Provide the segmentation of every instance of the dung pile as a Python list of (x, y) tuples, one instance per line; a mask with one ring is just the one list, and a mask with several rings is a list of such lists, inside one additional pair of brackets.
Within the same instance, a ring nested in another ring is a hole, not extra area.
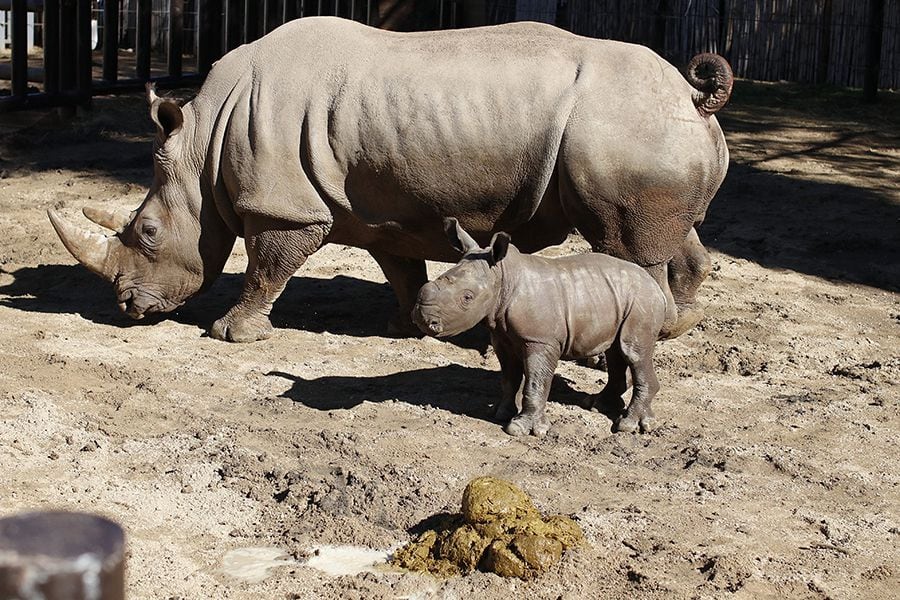
[(560, 560), (565, 549), (580, 545), (584, 540), (580, 527), (570, 518), (560, 515), (542, 517), (527, 495), (512, 483), (490, 477), (482, 477), (473, 480), (465, 487), (462, 500), (461, 514), (439, 516), (435, 519), (436, 525), (393, 554), (390, 562), (405, 569), (428, 572), (443, 577), (465, 574), (477, 569), (507, 577), (529, 578), (546, 571)]

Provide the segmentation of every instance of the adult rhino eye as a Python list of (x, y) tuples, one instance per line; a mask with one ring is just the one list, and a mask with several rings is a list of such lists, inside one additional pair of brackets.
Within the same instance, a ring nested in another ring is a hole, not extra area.
[(142, 228), (142, 232), (145, 236), (152, 237), (156, 236), (157, 230), (156, 226), (150, 225), (144, 225)]
[(473, 293), (469, 291), (465, 291), (462, 298), (464, 304), (468, 304), (474, 299), (474, 295)]

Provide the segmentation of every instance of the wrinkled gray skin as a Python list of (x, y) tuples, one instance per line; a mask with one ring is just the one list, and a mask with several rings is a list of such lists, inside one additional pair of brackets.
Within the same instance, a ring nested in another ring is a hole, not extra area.
[[(605, 352), (609, 378), (606, 386), (594, 401), (595, 409), (618, 415), (614, 428), (620, 432), (650, 431), (655, 417), (650, 404), (659, 387), (652, 360), (655, 344), (666, 315), (666, 299), (657, 283), (638, 265), (596, 252), (553, 259), (522, 254), (513, 246), (507, 233), (497, 233), (487, 248), (481, 248), (452, 218), (447, 221), (447, 236), (463, 255), (462, 261), (435, 280), (422, 287), (411, 317), (424, 333), (438, 337), (457, 335), (483, 321), (490, 330), (492, 343), (502, 370), (502, 396), (495, 412), (498, 420), (510, 419), (504, 430), (511, 435), (531, 434), (542, 437), (550, 426), (544, 410), (558, 360), (586, 358)], [(628, 388), (627, 369), (631, 372), (634, 390), (626, 412), (622, 396)]]
[(400, 314), (393, 321), (396, 331), (417, 331), (408, 318), (418, 290), (427, 280), (424, 259), (452, 262), (459, 257), (443, 236), (442, 219), (455, 216), (475, 238), (486, 242), (494, 231), (509, 231), (526, 253), (561, 242), (576, 226), (595, 249), (643, 265), (664, 289), (668, 300), (666, 336), (675, 336), (700, 320), (694, 293), (709, 270), (709, 259), (694, 230), (724, 177), (729, 154), (713, 113), (727, 101), (732, 79), (726, 62), (715, 55), (699, 55), (688, 68), (693, 87), (676, 69), (645, 47), (583, 38), (544, 24), (522, 23), (444, 32), (394, 33), (327, 16), (291, 21), (254, 43), (237, 48), (217, 62), (197, 96), (183, 107), (149, 92), (151, 116), (158, 127), (154, 153), (155, 178), (143, 204), (131, 214), (87, 207), (86, 217), (117, 232), (109, 237), (85, 232), (51, 211), (50, 219), (68, 250), (84, 265), (113, 283), (121, 309), (133, 317), (175, 309), (219, 276), (237, 236), (244, 238), (249, 260), (241, 298), (211, 329), (212, 337), (234, 341), (261, 340), (273, 333), (268, 314), (292, 274), (324, 243), (340, 243), (368, 249), (399, 296)]

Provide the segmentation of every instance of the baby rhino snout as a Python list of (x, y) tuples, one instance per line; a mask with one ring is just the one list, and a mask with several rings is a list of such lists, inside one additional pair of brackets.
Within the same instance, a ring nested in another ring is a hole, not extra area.
[(411, 314), (411, 318), (421, 331), (427, 335), (437, 336), (443, 331), (443, 327), (437, 305), (439, 300), (437, 286), (432, 282), (426, 284), (420, 289), (417, 300)]

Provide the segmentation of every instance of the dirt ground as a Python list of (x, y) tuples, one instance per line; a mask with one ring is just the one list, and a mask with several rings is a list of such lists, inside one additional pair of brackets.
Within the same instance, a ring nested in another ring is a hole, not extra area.
[[(794, 86), (740, 82), (721, 118), (732, 153), (732, 168), (699, 233), (713, 254), (715, 269), (700, 291), (709, 317), (690, 334), (658, 345), (657, 364), (662, 388), (654, 404), (662, 427), (648, 435), (612, 434), (610, 419), (577, 406), (584, 395), (599, 392), (606, 374), (574, 363), (561, 364), (547, 411), (554, 424), (545, 439), (508, 437), (488, 416), (499, 395), (499, 373), (483, 330), (453, 340), (393, 339), (385, 334), (394, 299), (375, 263), (364, 251), (334, 245), (321, 250), (294, 278), (274, 310), (275, 337), (265, 342), (237, 346), (209, 339), (204, 331), (237, 298), (246, 257), (240, 244), (214, 289), (166, 318), (134, 322), (118, 312), (110, 287), (76, 264), (57, 239), (44, 212), (52, 206), (75, 219), (84, 203), (134, 208), (141, 202), (151, 175), (149, 118), (140, 97), (97, 98), (93, 110), (62, 121), (54, 112), (6, 114), (0, 123), (0, 515), (54, 507), (98, 512), (123, 524), (128, 539), (127, 578), (131, 598), (754, 598), (889, 598), (900, 590), (900, 151), (900, 97), (887, 93), (878, 106), (861, 105), (854, 94)], [(335, 577), (302, 564), (318, 546), (350, 544), (383, 551), (409, 539), (410, 531), (433, 513), (457, 510), (464, 484), (480, 474), (506, 478), (524, 487), (542, 511), (573, 515), (591, 542), (545, 576), (525, 583), (480, 573), (444, 581), (416, 574), (381, 571)], [(254, 584), (221, 572), (228, 551), (260, 547), (282, 548), (290, 560)], [(586, 250), (575, 235), (549, 255)]]

